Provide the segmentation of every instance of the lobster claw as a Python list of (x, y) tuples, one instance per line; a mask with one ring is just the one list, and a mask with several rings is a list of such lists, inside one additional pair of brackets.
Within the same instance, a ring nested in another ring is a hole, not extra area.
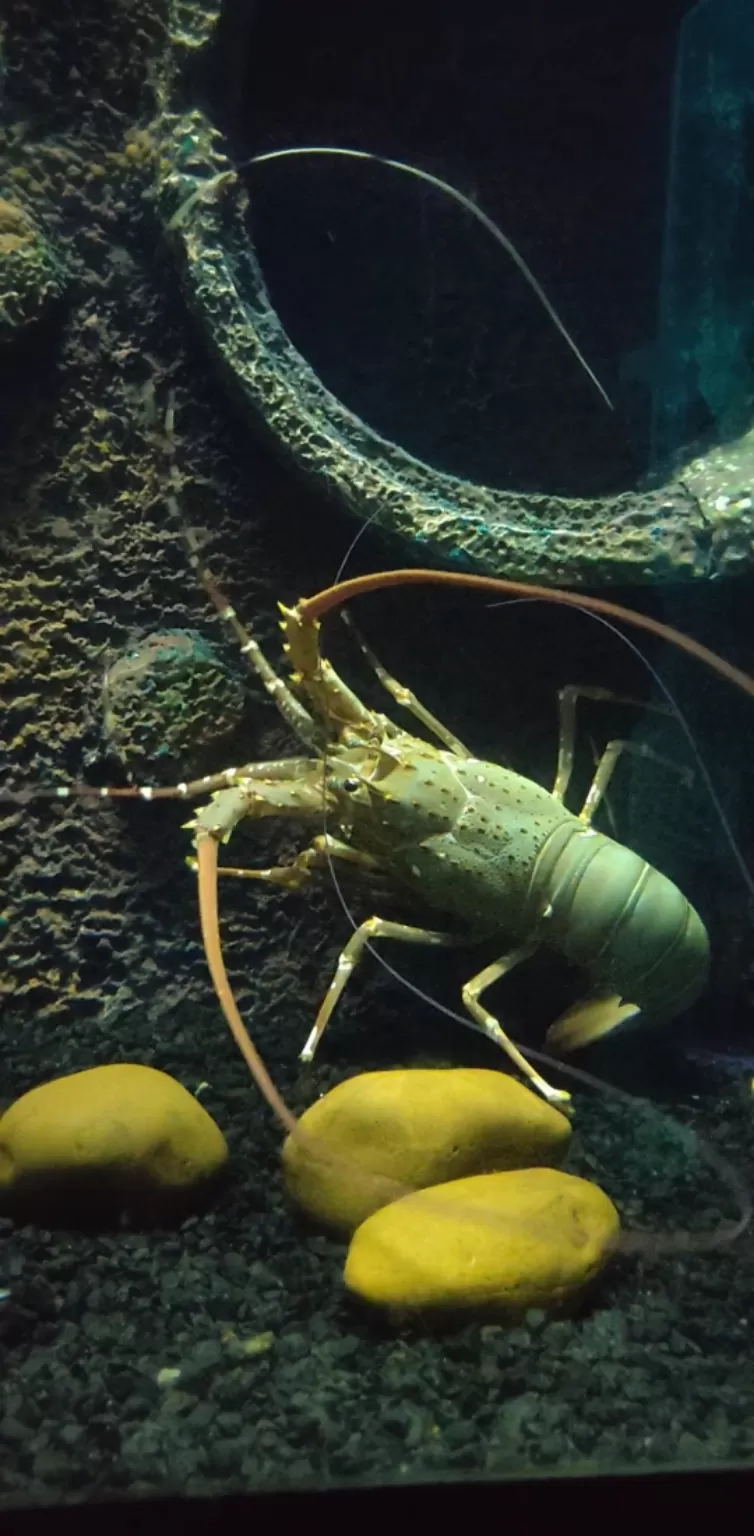
[(547, 1031), (546, 1040), (547, 1045), (566, 1052), (584, 1047), (603, 1038), (618, 1026), (639, 1013), (639, 1005), (625, 1002), (617, 995), (582, 1000), (569, 1008)]

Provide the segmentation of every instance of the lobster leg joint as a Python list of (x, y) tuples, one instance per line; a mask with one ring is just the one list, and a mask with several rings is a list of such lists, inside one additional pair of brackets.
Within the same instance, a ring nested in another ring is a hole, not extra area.
[(320, 1008), (313, 1028), (301, 1053), (300, 1059), (308, 1063), (312, 1061), (318, 1045), (333, 1011), (349, 979), (362, 957), (371, 939), (391, 939), (409, 943), (439, 946), (452, 946), (460, 942), (453, 935), (389, 921), (373, 916), (365, 921), (357, 928), (341, 953), (332, 982)]
[(462, 994), (464, 1004), (483, 1032), (504, 1050), (511, 1060), (548, 1103), (562, 1107), (570, 1103), (571, 1096), (567, 1091), (554, 1088), (546, 1082), (504, 1032), (496, 1019), (480, 1002), (481, 993), (520, 963), (531, 957), (539, 946), (536, 942), (528, 942), (488, 966), (465, 984)]

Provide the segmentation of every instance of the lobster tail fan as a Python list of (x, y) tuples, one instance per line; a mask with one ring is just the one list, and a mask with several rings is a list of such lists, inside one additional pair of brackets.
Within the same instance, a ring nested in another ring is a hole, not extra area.
[(636, 1004), (623, 1001), (619, 996), (615, 996), (587, 999), (576, 1003), (562, 1014), (547, 1031), (546, 1043), (549, 1048), (567, 1052), (580, 1049), (602, 1039), (628, 1020), (636, 1016), (640, 1010)]

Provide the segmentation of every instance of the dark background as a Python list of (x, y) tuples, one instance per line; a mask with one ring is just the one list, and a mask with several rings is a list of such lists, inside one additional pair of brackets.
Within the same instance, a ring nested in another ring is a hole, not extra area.
[(223, 67), (214, 102), (241, 158), (268, 149), (309, 143), (357, 148), (414, 163), (470, 194), (515, 243), (617, 406), (611, 416), (511, 261), (478, 224), (438, 192), (385, 167), (309, 158), (249, 168), (253, 234), (274, 301), (292, 337), (325, 381), (377, 429), (442, 468), (488, 483), (592, 494), (634, 484), (647, 464), (649, 388), (627, 377), (626, 354), (653, 341), (667, 172), (673, 67), (679, 23), (690, 7), (684, 0), (508, 3), (351, 5), (345, 0), (317, 6), (288, 0), (281, 4), (237, 8), (234, 80)]

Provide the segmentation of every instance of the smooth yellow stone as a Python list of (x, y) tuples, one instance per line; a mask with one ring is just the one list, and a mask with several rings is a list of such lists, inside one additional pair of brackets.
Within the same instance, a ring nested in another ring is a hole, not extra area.
[(140, 1064), (117, 1064), (93, 1068), (45, 1083), (17, 1099), (0, 1119), (0, 1204), (24, 1205), (57, 1193), (77, 1197), (82, 1210), (90, 1196), (118, 1195), (126, 1198), (151, 1193), (177, 1197), (207, 1183), (226, 1164), (228, 1153), (224, 1136), (205, 1109), (180, 1083), (161, 1071)]
[(300, 1118), (301, 1136), (288, 1136), (283, 1149), (284, 1180), (290, 1196), (313, 1218), (349, 1234), (375, 1210), (412, 1190), (483, 1172), (555, 1163), (563, 1157), (572, 1131), (568, 1119), (508, 1074), (484, 1069), (411, 1069), (366, 1073), (343, 1082), (310, 1107)]
[(470, 1177), (417, 1192), (375, 1212), (355, 1231), (347, 1257), (343, 1279), (348, 1289), (369, 1303), (402, 1311), (486, 1309), (516, 1316), (530, 1307), (550, 1309), (568, 1300), (597, 1276), (611, 1255), (620, 1230), (619, 1215), (607, 1195), (592, 1183), (548, 1167)]

